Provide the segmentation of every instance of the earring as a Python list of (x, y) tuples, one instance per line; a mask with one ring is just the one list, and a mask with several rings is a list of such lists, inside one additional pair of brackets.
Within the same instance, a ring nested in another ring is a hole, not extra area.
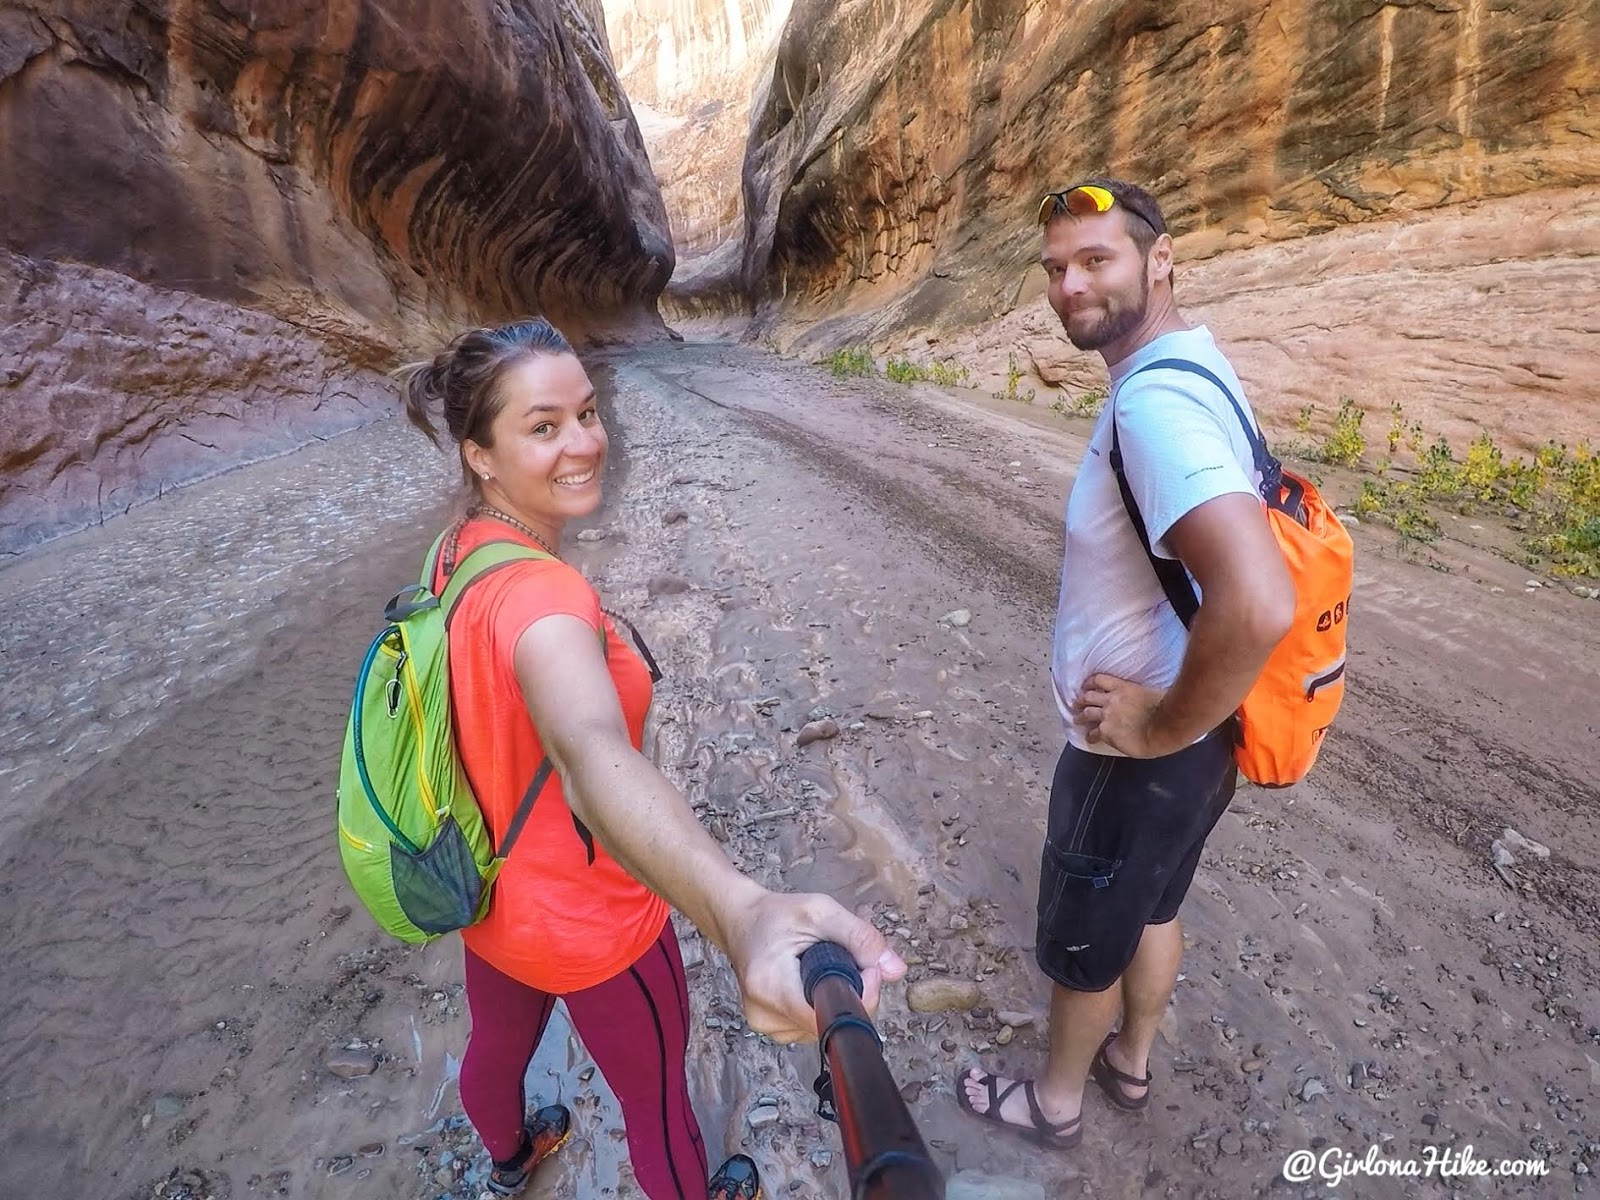
[(482, 478), (487, 481), (490, 477), (489, 472), (482, 472), (481, 475)]

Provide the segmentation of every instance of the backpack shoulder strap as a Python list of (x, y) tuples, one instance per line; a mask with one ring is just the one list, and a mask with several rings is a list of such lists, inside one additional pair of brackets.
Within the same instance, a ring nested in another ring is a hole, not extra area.
[(1154, 553), (1146, 527), (1126, 475), (1120, 449), (1114, 407), (1112, 417), (1112, 444), (1110, 463), (1117, 482), (1122, 501), (1142, 545), (1166, 596), (1186, 629), (1190, 627), (1199, 607), (1199, 601), (1187, 572), (1181, 562), (1159, 556)]
[(431, 593), (440, 555), (450, 530), (446, 529), (437, 536), (425, 557), (421, 576), (419, 581), (420, 586)]
[(521, 543), (509, 540), (496, 540), (480, 544), (456, 566), (440, 595), (440, 604), (444, 612), (447, 630), (454, 612), (468, 588), (492, 572), (521, 561), (554, 560), (554, 556)]
[[(1117, 482), (1121, 499), (1166, 597), (1187, 630), (1199, 609), (1199, 601), (1187, 571), (1181, 562), (1156, 555), (1125, 470), (1116, 418), (1116, 393), (1111, 400), (1112, 444), (1109, 461)], [(1277, 465), (1268, 452), (1264, 440), (1248, 419), (1239, 403), (1221, 379), (1205, 367), (1183, 359), (1162, 359), (1135, 370), (1118, 385), (1117, 394), (1135, 376), (1149, 370), (1164, 369), (1180, 370), (1205, 378), (1220, 390), (1230, 401), (1251, 445), (1257, 468), (1267, 475), (1263, 461)]]
[(1155, 361), (1138, 369), (1121, 382), (1124, 386), (1136, 375), (1148, 371), (1161, 369), (1181, 371), (1205, 379), (1220, 391), (1230, 403), (1251, 447), (1255, 467), (1263, 475), (1263, 495), (1268, 482), (1281, 476), (1281, 464), (1272, 456), (1263, 436), (1245, 413), (1242, 405), (1222, 379), (1206, 367), (1187, 359), (1169, 358)]
[[(546, 755), (541, 761), (529, 786), (519, 803), (508, 826), (501, 845), (496, 850), (497, 857), (508, 858), (514, 845), (531, 813), (534, 804), (553, 771), (552, 760)], [(589, 861), (593, 862), (593, 853), (591, 848)]]
[[(458, 564), (442, 592), (439, 602), (444, 611), (447, 631), (452, 616), (468, 588), (495, 571), (518, 562), (544, 560), (559, 561), (552, 555), (512, 540), (496, 540), (480, 544)], [(552, 761), (547, 754), (542, 759), (514, 813), (496, 853), (500, 859), (508, 858), (554, 768)], [(592, 834), (574, 811), (571, 815), (576, 832), (585, 846), (588, 864), (595, 862), (595, 842)], [(443, 539), (442, 535), (430, 552), (427, 578), (431, 580)], [(607, 637), (603, 619), (599, 631), (602, 655), (606, 653)]]

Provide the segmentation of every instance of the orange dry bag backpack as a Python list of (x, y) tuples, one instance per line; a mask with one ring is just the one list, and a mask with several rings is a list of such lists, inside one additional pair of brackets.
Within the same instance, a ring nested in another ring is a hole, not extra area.
[[(1283, 787), (1297, 783), (1309, 772), (1344, 696), (1347, 624), (1353, 580), (1353, 542), (1311, 481), (1283, 469), (1224, 382), (1208, 369), (1186, 360), (1163, 359), (1139, 370), (1176, 369), (1205, 378), (1227, 397), (1251, 442), (1256, 469), (1263, 475), (1260, 492), (1269, 525), (1285, 558), (1296, 592), (1295, 620), (1239, 709), (1236, 760), (1245, 777), (1260, 786)], [(1187, 629), (1200, 605), (1187, 572), (1180, 562), (1155, 555), (1124, 472), (1113, 412), (1113, 445), (1110, 460), (1125, 506), (1167, 596)]]

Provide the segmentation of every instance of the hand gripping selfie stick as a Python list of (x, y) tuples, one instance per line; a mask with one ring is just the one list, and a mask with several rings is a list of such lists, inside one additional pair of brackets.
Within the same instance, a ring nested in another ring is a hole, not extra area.
[(810, 947), (799, 959), (805, 996), (816, 1012), (821, 1068), (815, 1087), (819, 1100), (818, 1114), (839, 1124), (850, 1179), (852, 1200), (944, 1200), (944, 1180), (934, 1164), (883, 1057), (881, 1039), (862, 1007), (862, 978), (852, 956), (840, 945), (823, 941)]

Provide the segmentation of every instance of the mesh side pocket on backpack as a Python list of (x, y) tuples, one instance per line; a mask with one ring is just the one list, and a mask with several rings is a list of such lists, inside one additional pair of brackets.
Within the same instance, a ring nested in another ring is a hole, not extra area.
[(394, 843), (390, 844), (390, 864), (395, 895), (404, 915), (419, 929), (428, 934), (440, 934), (470, 926), (476, 919), (483, 886), (469, 843), (452, 817), (446, 816), (431, 844), (419, 854), (413, 855)]

